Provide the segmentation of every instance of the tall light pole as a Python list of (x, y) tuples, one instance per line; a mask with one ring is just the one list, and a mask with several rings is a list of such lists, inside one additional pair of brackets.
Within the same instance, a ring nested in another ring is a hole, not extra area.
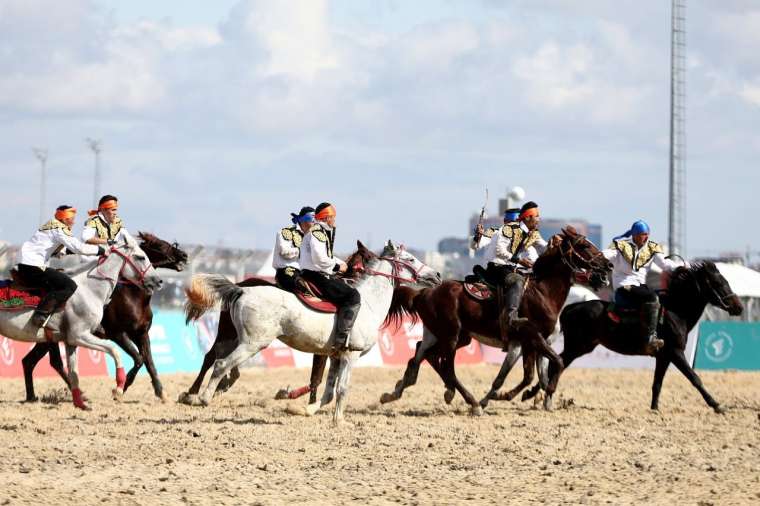
[(31, 148), (35, 156), (39, 161), (41, 166), (40, 189), (40, 197), (39, 206), (40, 211), (39, 224), (43, 223), (46, 216), (46, 162), (48, 157), (48, 153), (47, 149), (39, 148)]
[(97, 208), (98, 201), (100, 194), (100, 182), (101, 178), (100, 169), (100, 154), (102, 150), (102, 141), (90, 138), (86, 138), (86, 142), (89, 148), (93, 151), (95, 160), (94, 175), (93, 204), (94, 208)]
[(670, 103), (670, 144), (669, 177), (669, 253), (686, 256), (685, 226), (686, 222), (686, 133), (685, 129), (686, 113), (685, 77), (686, 71), (686, 22), (685, 18), (686, 0), (672, 0), (671, 7), (671, 70)]

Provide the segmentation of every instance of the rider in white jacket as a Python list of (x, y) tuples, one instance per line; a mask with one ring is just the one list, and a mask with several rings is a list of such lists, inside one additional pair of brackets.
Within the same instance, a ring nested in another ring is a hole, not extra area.
[(83, 243), (73, 236), (71, 229), (75, 221), (76, 210), (70, 206), (64, 205), (57, 208), (54, 218), (42, 225), (29, 240), (24, 243), (20, 249), (17, 269), (24, 283), (30, 287), (43, 289), (47, 292), (34, 312), (31, 320), (34, 325), (42, 328), (53, 312), (64, 305), (77, 288), (76, 283), (65, 273), (47, 267), (51, 257), (65, 250), (84, 255), (102, 255), (106, 253), (103, 247)]
[(603, 251), (604, 256), (613, 264), (612, 283), (615, 294), (615, 302), (618, 306), (639, 309), (640, 313), (642, 335), (647, 341), (647, 353), (654, 354), (665, 343), (657, 337), (657, 325), (660, 307), (657, 294), (646, 285), (647, 276), (654, 265), (664, 272), (669, 272), (682, 264), (666, 258), (660, 245), (649, 239), (650, 228), (642, 219), (634, 223), (629, 231), (615, 238), (609, 248)]

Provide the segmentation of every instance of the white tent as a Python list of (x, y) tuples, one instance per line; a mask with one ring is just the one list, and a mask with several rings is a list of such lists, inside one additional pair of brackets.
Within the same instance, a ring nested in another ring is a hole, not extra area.
[(751, 297), (760, 298), (760, 272), (738, 264), (720, 263), (716, 263), (716, 266), (729, 283), (734, 292), (740, 297)]

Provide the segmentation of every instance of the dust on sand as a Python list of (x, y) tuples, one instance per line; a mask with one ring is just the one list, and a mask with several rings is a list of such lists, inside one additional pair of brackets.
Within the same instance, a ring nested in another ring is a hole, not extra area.
[[(729, 412), (717, 416), (678, 372), (672, 369), (665, 380), (658, 413), (648, 410), (652, 372), (569, 369), (564, 377), (554, 404), (564, 407), (549, 413), (533, 408), (532, 403), (491, 403), (483, 416), (473, 418), (459, 396), (450, 407), (443, 403), (443, 386), (428, 366), (422, 369), (418, 383), (399, 402), (380, 406), (377, 401), (401, 376), (400, 368), (360, 368), (353, 373), (347, 416), (352, 425), (333, 428), (329, 409), (310, 419), (287, 414), (287, 405), (304, 405), (306, 400), (274, 401), (275, 391), (286, 385), (300, 386), (308, 380), (307, 370), (246, 370), (237, 385), (207, 408), (154, 401), (148, 379), (142, 375), (120, 404), (109, 399), (113, 379), (85, 378), (82, 385), (94, 408), (91, 412), (78, 411), (56, 391), (61, 387), (58, 379), (37, 380), (39, 394), (50, 392), (45, 403), (23, 404), (23, 381), (0, 379), (0, 504), (258, 504), (360, 502), (364, 504), (405, 503), (573, 503), (728, 504), (760, 502), (760, 373), (700, 373), (707, 387)], [(485, 393), (497, 370), (494, 366), (459, 367), (459, 378), (476, 394)], [(191, 383), (191, 375), (172, 375), (161, 378), (172, 400)]]

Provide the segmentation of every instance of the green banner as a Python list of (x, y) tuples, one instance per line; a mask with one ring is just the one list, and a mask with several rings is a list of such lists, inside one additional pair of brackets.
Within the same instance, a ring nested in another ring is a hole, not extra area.
[(701, 322), (699, 329), (699, 335), (695, 360), (694, 368), (715, 370), (726, 369), (749, 370), (760, 370), (760, 323), (752, 322), (720, 321), (716, 322)]

